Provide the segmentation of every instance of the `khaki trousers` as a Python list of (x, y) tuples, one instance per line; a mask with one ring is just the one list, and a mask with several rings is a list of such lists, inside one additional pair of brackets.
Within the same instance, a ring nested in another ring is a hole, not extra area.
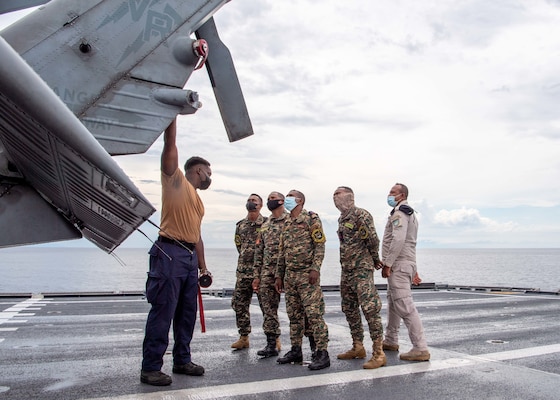
[(416, 308), (413, 301), (411, 289), (412, 279), (416, 272), (416, 266), (412, 263), (395, 263), (392, 267), (391, 274), (388, 279), (387, 302), (388, 300), (388, 320), (385, 335), (385, 341), (392, 344), (398, 344), (398, 336), (401, 319), (407, 328), (409, 336), (413, 346), (413, 350), (423, 351), (428, 350), (427, 344), (424, 335), (423, 326)]

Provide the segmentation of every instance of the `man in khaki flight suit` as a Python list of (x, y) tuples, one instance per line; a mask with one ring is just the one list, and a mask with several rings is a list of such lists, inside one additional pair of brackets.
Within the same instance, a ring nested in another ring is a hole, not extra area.
[(410, 361), (429, 361), (430, 355), (424, 335), (423, 326), (412, 298), (411, 284), (419, 284), (421, 281), (417, 273), (416, 258), (416, 246), (418, 226), (418, 221), (413, 210), (407, 203), (408, 189), (404, 184), (396, 183), (390, 190), (387, 200), (388, 205), (393, 207), (385, 228), (382, 247), (382, 261), (384, 265), (382, 271), (382, 276), (388, 279), (387, 299), (388, 303), (388, 319), (383, 346), (383, 350), (398, 351), (398, 335), (401, 319), (403, 320), (408, 330), (409, 336), (413, 346), (409, 352), (400, 354), (400, 359)]

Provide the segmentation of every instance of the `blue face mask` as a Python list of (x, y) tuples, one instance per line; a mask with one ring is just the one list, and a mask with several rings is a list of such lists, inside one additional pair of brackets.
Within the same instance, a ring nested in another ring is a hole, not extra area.
[(395, 201), (395, 196), (388, 196), (387, 198), (387, 202), (389, 206), (394, 207), (398, 204), (396, 200)]
[(291, 196), (286, 196), (284, 202), (284, 206), (288, 211), (292, 211), (297, 206), (295, 197)]

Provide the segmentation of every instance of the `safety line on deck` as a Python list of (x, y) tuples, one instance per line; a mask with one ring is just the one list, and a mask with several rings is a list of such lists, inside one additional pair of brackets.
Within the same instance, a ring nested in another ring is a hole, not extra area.
[[(20, 302), (0, 312), (0, 325), (7, 324), (12, 324), (25, 323), (28, 321), (25, 319), (19, 319), (22, 317), (28, 317), (36, 315), (33, 313), (24, 312), (24, 311), (37, 310), (41, 310), (36, 306), (42, 306), (47, 305), (42, 298), (31, 298)], [(13, 332), (19, 328), (9, 328), (1, 327), (0, 332)], [(4, 342), (5, 338), (0, 338), (0, 342)]]
[(248, 395), (254, 395), (285, 390), (307, 389), (315, 387), (344, 384), (363, 381), (418, 373), (422, 373), (469, 366), (491, 362), (502, 361), (541, 355), (556, 353), (560, 352), (560, 344), (542, 346), (516, 350), (484, 354), (475, 356), (457, 354), (457, 357), (386, 367), (373, 370), (360, 370), (331, 373), (281, 379), (264, 380), (256, 382), (250, 382), (209, 387), (203, 387), (188, 389), (170, 390), (143, 394), (139, 393), (108, 398), (96, 399), (99, 400), (123, 400), (142, 399), (146, 400), (161, 399), (171, 400), (176, 399), (212, 399)]

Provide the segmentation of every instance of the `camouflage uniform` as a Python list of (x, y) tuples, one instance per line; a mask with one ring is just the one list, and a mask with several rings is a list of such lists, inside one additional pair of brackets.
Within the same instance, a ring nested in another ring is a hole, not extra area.
[(383, 338), (383, 330), (380, 312), (382, 303), (374, 284), (374, 264), (379, 261), (379, 241), (371, 214), (367, 210), (357, 207), (353, 207), (338, 218), (339, 227), (337, 232), (340, 240), (341, 288), (342, 309), (348, 322), (353, 340), (363, 342), (364, 331), (360, 313), (360, 306), (367, 321), (372, 341)]
[(247, 217), (236, 223), (235, 240), (235, 244), (239, 254), (236, 275), (236, 282), (234, 292), (232, 298), (232, 307), (236, 314), (236, 320), (238, 331), (241, 336), (247, 336), (251, 331), (250, 316), (249, 309), (253, 293), (252, 285), (254, 264), (253, 263), (257, 236), (263, 224), (267, 218), (259, 214), (256, 221), (250, 221)]
[(290, 337), (292, 346), (301, 346), (305, 328), (305, 317), (306, 317), (316, 343), (318, 351), (326, 351), (328, 342), (328, 328), (323, 317), (325, 308), (322, 291), (320, 285), (320, 279), (313, 285), (309, 283), (309, 273), (313, 270), (320, 271), (325, 251), (325, 238), (319, 216), (315, 213), (304, 210), (294, 219), (290, 218), (286, 222), (280, 241), (280, 252), (276, 277), (282, 279), (284, 284), (286, 307), (290, 322)]
[(284, 212), (280, 217), (276, 218), (272, 216), (263, 224), (257, 238), (254, 261), (253, 279), (260, 279), (258, 295), (259, 301), (263, 314), (263, 330), (265, 334), (270, 335), (279, 336), (281, 332), (279, 327), (278, 308), (280, 300), (280, 294), (276, 291), (274, 286), (280, 238), (285, 223), (289, 218), (289, 213)]

